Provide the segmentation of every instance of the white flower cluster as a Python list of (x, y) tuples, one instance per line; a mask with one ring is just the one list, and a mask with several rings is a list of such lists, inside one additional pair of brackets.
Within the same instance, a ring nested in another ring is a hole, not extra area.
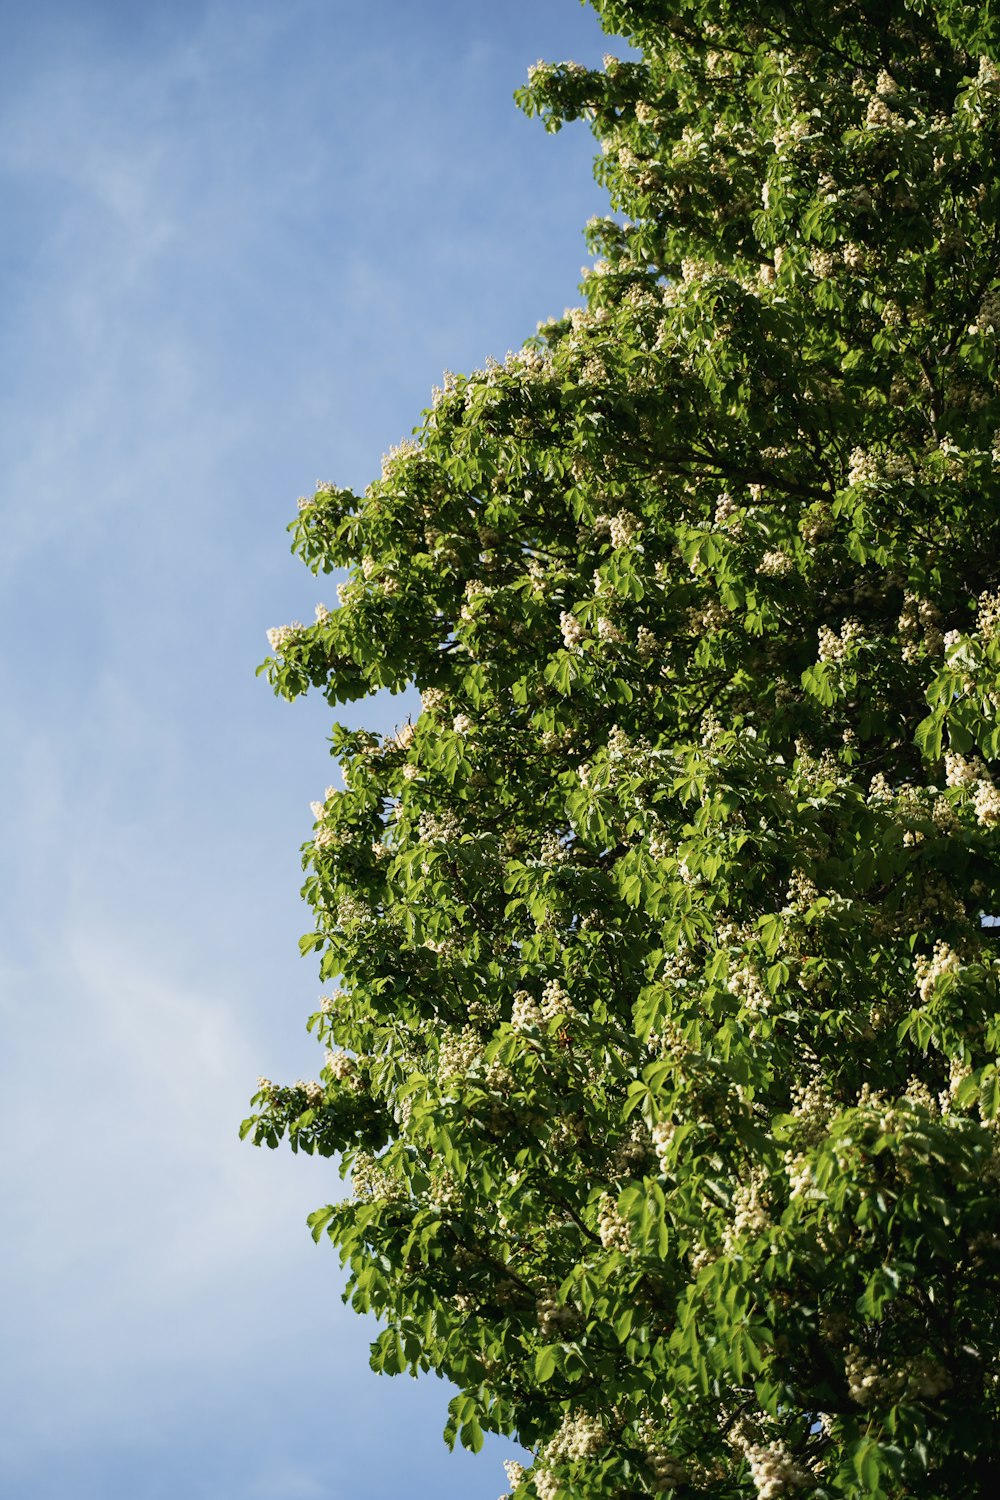
[(441, 386), (432, 386), (432, 405), (436, 408), (440, 406), (455, 394), (459, 387), (459, 379), (452, 371), (445, 369), (443, 373)]
[(758, 571), (762, 576), (775, 577), (785, 577), (794, 569), (794, 561), (788, 554), (780, 550), (769, 550), (764, 553), (758, 566)]
[(337, 1082), (355, 1084), (358, 1080), (357, 1069), (355, 1059), (347, 1053), (341, 1050), (327, 1050), (325, 1057), (325, 1065)]
[(550, 1132), (548, 1144), (551, 1151), (557, 1153), (576, 1149), (587, 1134), (585, 1123), (577, 1116), (558, 1116), (555, 1121)]
[(659, 1051), (664, 1057), (668, 1057), (679, 1068), (692, 1050), (691, 1045), (677, 1024), (671, 1019), (666, 1019), (661, 1024), (660, 1032), (651, 1032), (647, 1041), (647, 1046), (651, 1052)]
[(610, 518), (609, 527), (611, 544), (615, 549), (627, 547), (641, 531), (641, 522), (635, 514), (626, 510), (622, 510)]
[(848, 474), (848, 483), (852, 485), (872, 484), (877, 483), (881, 475), (881, 469), (876, 457), (859, 448), (855, 448), (850, 455), (850, 466)]
[(771, 1002), (771, 997), (759, 977), (750, 966), (745, 964), (729, 975), (727, 985), (729, 992), (739, 1000), (743, 1008), (752, 1015), (756, 1015), (767, 1010)]
[(701, 1270), (717, 1261), (719, 1257), (718, 1249), (710, 1245), (696, 1243), (691, 1250), (690, 1259), (692, 1274), (697, 1276)]
[(322, 1085), (314, 1080), (306, 1080), (298, 1079), (295, 1086), (305, 1094), (309, 1108), (316, 1108), (323, 1103), (325, 1096), (325, 1091)]
[(302, 636), (304, 628), (301, 622), (294, 621), (287, 625), (272, 628), (267, 631), (267, 640), (273, 652), (279, 652), (286, 646), (294, 642)]
[(508, 351), (504, 361), (504, 370), (509, 373), (522, 376), (529, 380), (544, 380), (551, 376), (554, 370), (554, 362), (550, 351), (526, 346), (514, 351)]
[(955, 976), (961, 967), (960, 956), (945, 942), (941, 940), (936, 943), (930, 960), (922, 954), (913, 961), (918, 993), (925, 1004), (930, 1000), (941, 981)]
[(985, 769), (978, 759), (970, 760), (956, 752), (946, 751), (945, 756), (946, 784), (954, 788), (971, 788), (985, 773)]
[(473, 732), (475, 727), (474, 723), (470, 717), (464, 713), (460, 713), (454, 717), (452, 726), (454, 733), (464, 736), (466, 736)]
[(874, 95), (869, 101), (866, 112), (865, 122), (866, 128), (871, 130), (880, 129), (901, 129), (905, 127), (905, 121), (903, 117), (890, 109), (883, 99)]
[(733, 1218), (724, 1231), (723, 1243), (726, 1250), (731, 1251), (743, 1236), (760, 1236), (771, 1223), (766, 1203), (766, 1175), (761, 1169), (754, 1169), (747, 1181), (739, 1184), (733, 1197)]
[(652, 1128), (651, 1135), (660, 1173), (666, 1175), (670, 1167), (669, 1155), (676, 1129), (675, 1123), (668, 1121), (658, 1121)]
[(654, 831), (649, 835), (648, 846), (650, 857), (656, 860), (662, 860), (670, 857), (674, 852), (674, 844), (665, 830), (659, 829)]
[(831, 750), (823, 750), (817, 756), (808, 742), (800, 738), (794, 744), (796, 759), (795, 770), (803, 786), (818, 789), (828, 782), (836, 785), (846, 785), (839, 763)]
[(349, 894), (339, 897), (334, 912), (337, 925), (342, 928), (350, 928), (357, 925), (366, 924), (374, 920), (374, 914), (371, 907), (365, 902)]
[(615, 1199), (609, 1194), (605, 1194), (600, 1198), (598, 1217), (598, 1232), (603, 1247), (607, 1250), (616, 1250), (626, 1254), (630, 1247), (630, 1234), (628, 1224), (619, 1211)]
[(974, 809), (977, 820), (981, 826), (989, 828), (1000, 824), (1000, 791), (991, 780), (981, 780), (977, 786), (974, 801)]
[(938, 449), (944, 459), (943, 465), (945, 477), (955, 481), (961, 481), (965, 476), (967, 460), (961, 449), (952, 441), (946, 438), (939, 442)]
[(820, 661), (837, 662), (844, 660), (854, 644), (862, 638), (862, 627), (856, 619), (844, 620), (839, 634), (835, 633), (828, 625), (821, 625), (818, 630), (818, 657)]
[(871, 779), (868, 792), (868, 800), (873, 807), (886, 808), (891, 806), (895, 799), (895, 794), (882, 772), (878, 772)]
[(586, 634), (585, 628), (581, 620), (569, 611), (563, 611), (560, 615), (560, 628), (565, 648), (572, 649), (582, 641)]
[(541, 1469), (533, 1473), (533, 1483), (540, 1500), (557, 1500), (560, 1489), (559, 1481), (549, 1470)]
[(555, 1287), (546, 1289), (536, 1300), (536, 1316), (539, 1329), (543, 1337), (552, 1340), (559, 1337), (576, 1322), (577, 1316), (576, 1310), (571, 1306), (563, 1305), (558, 1302)]
[(669, 1491), (685, 1483), (688, 1477), (686, 1469), (664, 1446), (653, 1444), (646, 1449), (646, 1461), (652, 1471), (657, 1492)]
[(423, 454), (419, 443), (411, 439), (404, 439), (397, 445), (391, 446), (387, 453), (382, 457), (381, 468), (381, 475), (383, 480), (390, 478), (397, 466)]
[(355, 1158), (351, 1168), (351, 1182), (356, 1197), (363, 1201), (389, 1203), (398, 1201), (405, 1197), (405, 1190), (402, 1184), (385, 1171), (374, 1156), (366, 1152), (359, 1152)]
[(319, 849), (338, 847), (344, 840), (344, 836), (336, 830), (328, 827), (321, 827), (317, 832), (313, 840), (314, 848)]
[(941, 655), (945, 646), (945, 638), (940, 628), (941, 613), (932, 602), (907, 592), (904, 596), (903, 606), (897, 624), (903, 643), (903, 660), (914, 661), (917, 657), (919, 643), (922, 637), (927, 654), (934, 656)]
[(612, 620), (606, 616), (599, 616), (597, 623), (597, 636), (602, 643), (611, 644), (617, 644), (623, 641), (622, 633)]
[(654, 1421), (649, 1417), (645, 1417), (637, 1425), (636, 1438), (644, 1446), (646, 1462), (654, 1476), (656, 1492), (664, 1492), (684, 1483), (687, 1478), (687, 1472), (683, 1466), (663, 1443), (657, 1433)]
[(792, 1089), (791, 1113), (796, 1120), (796, 1134), (799, 1141), (814, 1145), (824, 1139), (828, 1132), (829, 1122), (834, 1112), (834, 1103), (822, 1082), (815, 1077), (804, 1083), (796, 1083)]
[(741, 515), (740, 507), (736, 503), (730, 493), (725, 490), (718, 494), (714, 515), (714, 522), (716, 526), (723, 527), (728, 522)]
[(775, 1442), (762, 1446), (749, 1444), (744, 1451), (750, 1469), (758, 1500), (776, 1500), (807, 1483), (808, 1477), (782, 1444)]
[(686, 615), (688, 627), (692, 633), (699, 635), (706, 634), (722, 628), (726, 624), (728, 617), (727, 612), (719, 600), (710, 597), (703, 604), (689, 607)]
[(568, 993), (557, 979), (552, 979), (547, 982), (543, 988), (540, 1012), (542, 1021), (547, 1023), (559, 1016), (574, 1017), (576, 1012)]
[(789, 1151), (784, 1153), (784, 1169), (789, 1181), (790, 1197), (795, 1198), (805, 1197), (809, 1192), (812, 1186), (814, 1174), (812, 1165), (807, 1157), (799, 1153)]
[(445, 1169), (432, 1175), (427, 1197), (430, 1204), (442, 1212), (453, 1212), (461, 1206), (462, 1193), (460, 1184), (451, 1172)]
[[(579, 379), (582, 384), (599, 385), (606, 383), (608, 376), (608, 371), (603, 361), (596, 357), (590, 357), (584, 361), (579, 371)], [(594, 274), (598, 274), (600, 267), (606, 267), (606, 262), (599, 262), (594, 268)]]
[(450, 809), (442, 809), (439, 813), (424, 812), (420, 814), (418, 821), (418, 836), (421, 843), (453, 842), (462, 836), (462, 824), (457, 815)]
[(808, 1482), (808, 1476), (792, 1457), (785, 1445), (778, 1441), (767, 1443), (761, 1442), (758, 1424), (744, 1417), (732, 1429), (728, 1435), (729, 1443), (745, 1457), (750, 1469), (758, 1500), (775, 1500)]
[(545, 1456), (549, 1462), (576, 1461), (586, 1458), (599, 1451), (606, 1441), (604, 1426), (599, 1417), (582, 1409), (566, 1414), (558, 1432), (546, 1445)]
[(790, 913), (805, 913), (819, 897), (819, 890), (815, 883), (806, 873), (799, 869), (793, 869), (785, 895), (786, 906), (785, 910)]
[(539, 855), (540, 863), (546, 866), (555, 866), (566, 862), (570, 857), (570, 850), (557, 833), (550, 831), (543, 835), (540, 846)]
[(855, 1346), (850, 1346), (845, 1354), (845, 1374), (852, 1400), (861, 1406), (895, 1402), (906, 1387), (906, 1375), (898, 1370), (887, 1370), (873, 1360), (867, 1358)]
[(948, 1391), (953, 1386), (953, 1380), (947, 1369), (931, 1356), (925, 1354), (914, 1360), (910, 1366), (907, 1382), (907, 1387), (909, 1392), (925, 1400), (932, 1400)]
[(971, 1076), (972, 1070), (969, 1064), (962, 1059), (953, 1057), (949, 1061), (949, 1079), (946, 1088), (937, 1096), (937, 1107), (941, 1114), (950, 1114), (955, 1108), (957, 1095), (964, 1082)]
[(558, 980), (552, 979), (544, 986), (540, 1004), (528, 991), (519, 990), (514, 994), (511, 1018), (511, 1025), (514, 1030), (525, 1031), (543, 1026), (560, 1016), (570, 1018), (577, 1014), (569, 995)]
[(921, 917), (933, 917), (963, 923), (968, 919), (963, 901), (954, 893), (945, 877), (937, 874), (933, 871), (927, 871), (924, 876), (922, 898), (919, 905), (919, 913)]
[(713, 267), (709, 262), (693, 257), (684, 257), (681, 262), (681, 279), (685, 285), (693, 285), (708, 279), (713, 273)]
[(446, 1083), (454, 1079), (464, 1078), (482, 1059), (483, 1049), (480, 1037), (469, 1028), (459, 1033), (455, 1033), (445, 1036), (440, 1045), (438, 1055), (438, 1083)]
[[(994, 593), (984, 592), (979, 598), (977, 604), (977, 628), (985, 639), (990, 640), (1000, 634), (1000, 593)], [(1000, 445), (1000, 433), (997, 433), (997, 440)]]
[(480, 580), (471, 579), (466, 582), (464, 589), (464, 601), (459, 612), (459, 619), (465, 622), (471, 621), (474, 617), (474, 612), (471, 606), (474, 599), (489, 596), (495, 591)]
[(514, 1030), (523, 1032), (540, 1027), (542, 1023), (541, 1012), (538, 1003), (530, 993), (524, 990), (519, 990), (514, 994), (511, 1017), (511, 1025)]
[(310, 808), (316, 821), (320, 821), (324, 817), (327, 804), (340, 794), (336, 787), (331, 786), (326, 789), (325, 796), (323, 801), (311, 801)]
[(659, 643), (653, 631), (645, 626), (639, 626), (637, 634), (636, 647), (637, 654), (642, 660), (647, 661), (657, 654), (659, 647)]
[(421, 704), (424, 711), (432, 714), (438, 712), (442, 707), (445, 701), (445, 694), (440, 689), (429, 687), (421, 691)]
[[(515, 1460), (505, 1460), (503, 1465), (510, 1493), (515, 1491), (524, 1478), (527, 1471), (524, 1466)], [(499, 1499), (504, 1500), (504, 1496)]]
[(1000, 290), (995, 288), (989, 290), (984, 294), (976, 320), (969, 328), (970, 333), (990, 332), (994, 333), (1000, 330)]
[(416, 726), (410, 719), (398, 727), (393, 735), (388, 737), (386, 741), (386, 748), (390, 750), (395, 749), (403, 751), (407, 750), (413, 742), (416, 736)]
[(911, 1076), (907, 1082), (904, 1092), (904, 1097), (909, 1103), (935, 1115), (939, 1113), (939, 1104), (924, 1080)]
[(642, 1122), (634, 1121), (631, 1126), (627, 1135), (619, 1141), (607, 1162), (607, 1172), (613, 1178), (620, 1178), (639, 1174), (648, 1162), (650, 1151), (650, 1138)]

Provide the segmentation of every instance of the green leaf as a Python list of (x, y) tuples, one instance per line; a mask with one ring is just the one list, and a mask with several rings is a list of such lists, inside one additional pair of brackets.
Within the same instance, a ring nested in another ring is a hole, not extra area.
[(461, 1426), (460, 1437), (461, 1445), (472, 1452), (477, 1453), (481, 1451), (484, 1443), (483, 1433), (479, 1421), (473, 1416)]

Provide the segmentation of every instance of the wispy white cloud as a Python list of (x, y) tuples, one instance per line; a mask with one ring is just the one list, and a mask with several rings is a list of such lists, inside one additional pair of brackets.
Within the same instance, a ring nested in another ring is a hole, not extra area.
[[(7, 863), (0, 912), (10, 943), (0, 971), (0, 1013), (5, 1041), (0, 1275), (4, 1283), (0, 1488), (25, 1500), (226, 1496), (227, 1500), (384, 1500), (401, 1492), (494, 1496), (498, 1467), (443, 1455), (441, 1387), (378, 1382), (365, 1369), (366, 1326), (340, 1308), (335, 1255), (308, 1240), (305, 1214), (341, 1189), (331, 1163), (253, 1150), (235, 1134), (256, 1074), (314, 1072), (319, 1056), (301, 1026), (319, 987), (294, 948), (303, 927), (296, 842), (309, 832), (308, 801), (330, 780), (324, 704), (277, 705), (252, 674), (267, 628), (332, 595), (288, 558), (282, 529), (298, 493), (319, 477), (363, 485), (383, 450), (411, 426), (439, 374), (502, 352), (573, 295), (582, 223), (596, 195), (586, 186), (588, 144), (548, 143), (512, 115), (508, 94), (537, 53), (601, 47), (575, 0), (512, 0), (500, 19), (450, 0), (432, 14), (395, 0), (361, 11), (338, 0), (174, 0), (164, 5), (54, 3), (18, 12), (18, 47), (0, 57), (0, 188), (5, 198), (0, 406), (5, 734), (0, 745)], [(407, 708), (395, 699), (356, 711), (388, 726)], [(582, 186), (568, 187), (569, 151)], [(377, 1420), (392, 1437), (368, 1440)]]
[(248, 1314), (275, 1278), (288, 1316), (303, 1318), (303, 1292), (325, 1290), (331, 1267), (321, 1266), (303, 1228), (307, 1210), (340, 1191), (330, 1163), (262, 1157), (235, 1138), (262, 1043), (226, 998), (175, 982), (167, 954), (130, 949), (123, 933), (53, 932), (58, 959), (43, 974), (21, 975), (15, 999), (45, 1021), (17, 1039), (3, 1110), (21, 1145), (4, 1163), (4, 1198), (9, 1207), (5, 1252), (15, 1291), (8, 1349), (19, 1348), (38, 1378), (31, 1417), (44, 1423), (57, 1396), (63, 1437), (136, 1416), (165, 1367), (231, 1366), (252, 1357), (275, 1331)]

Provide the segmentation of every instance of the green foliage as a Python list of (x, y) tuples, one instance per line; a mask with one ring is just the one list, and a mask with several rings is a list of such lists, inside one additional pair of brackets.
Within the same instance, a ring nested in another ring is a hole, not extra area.
[(546, 1500), (677, 1495), (965, 1500), (1000, 1484), (1000, 1004), (990, 914), (998, 907), (1000, 704), (1000, 175), (1000, 46), (993, 9), (943, 0), (745, 6), (732, 0), (604, 0), (602, 20), (634, 42), (639, 61), (535, 67), (519, 102), (553, 129), (579, 116), (592, 122), (613, 214), (587, 226), (596, 261), (581, 307), (549, 323), (502, 365), (447, 380), (420, 427), (363, 495), (322, 487), (294, 521), (294, 548), (315, 571), (351, 570), (335, 611), (273, 633), (267, 676), (285, 698), (318, 686), (333, 704), (416, 683), (424, 710), (389, 738), (335, 729), (347, 790), (326, 794), (305, 857), (315, 928), (302, 942), (337, 988), (309, 1024), (329, 1051), (321, 1082), (278, 1088), (263, 1079), (246, 1134), (340, 1157), (354, 1194), (311, 1220), (341, 1251), (352, 1306), (382, 1318), (374, 1369), (441, 1372), (457, 1385), (445, 1436), (478, 1451), (485, 1431), (516, 1434), (536, 1458), (513, 1492)]

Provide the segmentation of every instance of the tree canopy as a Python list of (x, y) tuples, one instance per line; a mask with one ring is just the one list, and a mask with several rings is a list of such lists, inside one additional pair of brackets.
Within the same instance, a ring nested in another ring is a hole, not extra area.
[(502, 364), (445, 379), (420, 425), (361, 496), (329, 484), (299, 506), (293, 548), (314, 571), (349, 570), (334, 611), (270, 632), (269, 681), (287, 699), (316, 687), (335, 705), (416, 684), (423, 710), (391, 736), (334, 728), (346, 788), (316, 802), (305, 889), (316, 924), (301, 944), (335, 988), (308, 1023), (327, 1050), (319, 1082), (260, 1086), (245, 1134), (340, 1158), (354, 1193), (311, 1218), (341, 1251), (352, 1305), (384, 1320), (371, 1356), (377, 1371), (438, 1371), (457, 1385), (445, 1435), (476, 1450), (485, 1431), (517, 1435), (534, 1461), (508, 1470), (517, 1500), (647, 1496), (968, 1498), (1000, 1487), (1000, 975), (989, 914), (1000, 911), (1000, 427), (1000, 24), (990, 6), (939, 0), (743, 4), (743, 0), (594, 0), (605, 28), (632, 43), (629, 60), (535, 65), (518, 103), (553, 130), (578, 117), (591, 122), (610, 211), (585, 230), (594, 258), (581, 305), (546, 323)]

